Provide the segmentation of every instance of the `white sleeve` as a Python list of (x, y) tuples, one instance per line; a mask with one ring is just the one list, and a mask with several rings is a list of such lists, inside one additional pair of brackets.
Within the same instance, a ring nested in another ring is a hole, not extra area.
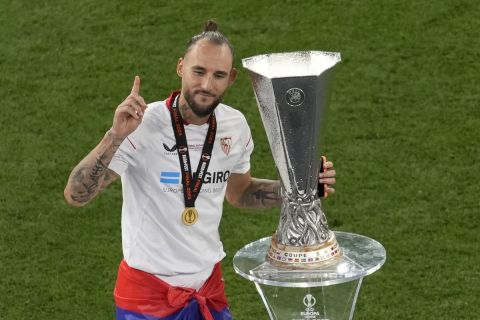
[(232, 173), (243, 174), (250, 170), (250, 157), (254, 148), (254, 145), (250, 129), (247, 123), (245, 121), (245, 128), (244, 133), (241, 140), (242, 142), (242, 149), (243, 147), (242, 153), (240, 157), (235, 165), (232, 170)]
[(154, 102), (149, 104), (142, 121), (136, 129), (128, 137), (124, 139), (116, 153), (114, 155), (108, 167), (119, 175), (122, 175), (130, 168), (143, 165), (145, 161), (144, 157), (149, 145), (149, 138), (157, 128), (156, 122), (157, 121), (158, 114), (162, 108), (166, 108), (164, 102)]
[(109, 169), (113, 170), (115, 172), (119, 175), (122, 175), (130, 166), (134, 166), (139, 164), (140, 159), (140, 149), (142, 149), (145, 143), (145, 137), (144, 133), (145, 129), (145, 124), (143, 121), (138, 128), (128, 136), (124, 140), (114, 155), (109, 165)]
[(134, 155), (135, 151), (135, 147), (130, 140), (129, 137), (126, 137), (114, 155), (108, 167), (112, 170), (119, 175), (122, 175), (126, 171), (128, 167), (132, 162)]

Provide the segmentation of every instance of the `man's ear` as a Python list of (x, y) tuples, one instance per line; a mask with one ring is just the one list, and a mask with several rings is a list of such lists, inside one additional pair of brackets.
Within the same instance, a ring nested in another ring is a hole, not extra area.
[(181, 56), (178, 60), (177, 65), (177, 70), (176, 68), (177, 74), (180, 77), (184, 76), (183, 75), (183, 63), (184, 61), (182, 57)]
[(232, 68), (231, 73), (230, 71), (229, 86), (233, 84), (236, 79), (237, 75), (237, 70), (236, 68)]

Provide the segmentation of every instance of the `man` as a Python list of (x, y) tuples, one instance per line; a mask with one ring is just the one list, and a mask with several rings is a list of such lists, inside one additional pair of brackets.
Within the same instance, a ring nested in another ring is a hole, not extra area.
[[(136, 77), (130, 94), (116, 109), (112, 126), (101, 141), (72, 171), (64, 192), (66, 201), (73, 206), (83, 206), (120, 176), (122, 180), (123, 203), (122, 212), (122, 243), (124, 259), (120, 265), (114, 295), (117, 308), (117, 319), (231, 319), (224, 291), (219, 261), (225, 256), (218, 232), (224, 198), (235, 207), (255, 208), (280, 206), (280, 181), (253, 178), (250, 174), (250, 156), (253, 146), (250, 130), (244, 116), (238, 111), (221, 103), (223, 95), (235, 79), (237, 72), (233, 65), (233, 49), (229, 41), (218, 31), (215, 23), (209, 20), (201, 34), (194, 36), (187, 45), (186, 53), (178, 60), (177, 71), (182, 83), (181, 91), (172, 93), (166, 100), (147, 105), (140, 95), (140, 77)], [(335, 173), (332, 162), (324, 164), (326, 171), (319, 176), (319, 182), (324, 184), (327, 193), (334, 193)]]

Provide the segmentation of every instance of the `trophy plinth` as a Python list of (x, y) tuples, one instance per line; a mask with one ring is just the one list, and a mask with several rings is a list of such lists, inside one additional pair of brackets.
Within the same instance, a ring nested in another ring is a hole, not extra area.
[(336, 231), (335, 234), (339, 244), (342, 248), (342, 255), (329, 260), (321, 266), (314, 269), (288, 269), (284, 267), (279, 268), (265, 260), (265, 256), (270, 247), (271, 238), (267, 237), (253, 242), (240, 249), (233, 258), (234, 269), (238, 274), (254, 283), (267, 309), (270, 319), (281, 320), (337, 320), (352, 319), (359, 291), (364, 277), (377, 271), (386, 261), (386, 251), (380, 243), (370, 238), (356, 234)]

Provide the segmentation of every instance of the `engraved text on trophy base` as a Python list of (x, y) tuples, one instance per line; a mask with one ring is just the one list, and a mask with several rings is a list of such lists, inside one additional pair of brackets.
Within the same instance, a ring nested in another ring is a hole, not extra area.
[(334, 233), (330, 232), (329, 240), (319, 245), (309, 246), (289, 246), (276, 242), (276, 235), (273, 235), (270, 247), (267, 253), (267, 261), (271, 264), (277, 267), (289, 269), (316, 269), (338, 261), (333, 258), (341, 256), (341, 249), (337, 241)]

